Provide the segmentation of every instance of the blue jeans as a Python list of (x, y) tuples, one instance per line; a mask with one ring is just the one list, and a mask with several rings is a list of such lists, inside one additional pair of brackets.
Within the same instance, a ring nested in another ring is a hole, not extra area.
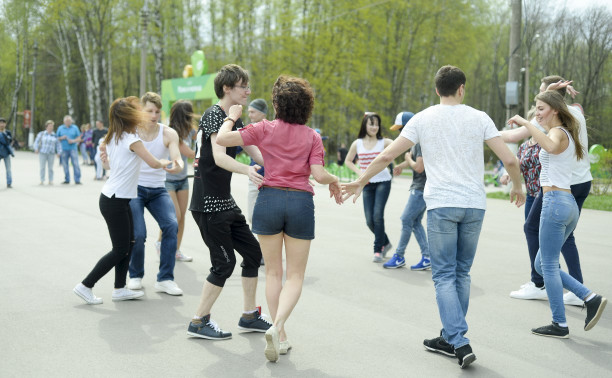
[(432, 268), (432, 278), (434, 283), (439, 313), (443, 326), (442, 337), (456, 349), (470, 343), (468, 339), (464, 336), (468, 329), (465, 318), (468, 309), (470, 292), (470, 271), (476, 251), (485, 211), (480, 209), (464, 208), (437, 208), (428, 211), (427, 228)]
[(162, 240), (161, 244), (159, 272), (157, 276), (157, 281), (174, 280), (173, 274), (175, 263), (175, 256), (177, 248), (177, 239), (178, 225), (174, 205), (165, 187), (157, 188), (149, 188), (138, 185), (138, 198), (131, 199), (130, 203), (133, 219), (135, 244), (133, 248), (129, 268), (130, 278), (142, 278), (144, 275), (144, 247), (146, 239), (146, 226), (144, 218), (144, 208), (146, 207), (158, 224), (162, 232)]
[(4, 159), (4, 161), (6, 172), (6, 177), (7, 185), (12, 185), (12, 180), (11, 161), (11, 157), (12, 156), (8, 155), (5, 157), (0, 157), (0, 159)]
[(526, 221), (529, 214), (533, 204), (536, 197), (534, 196), (526, 195), (525, 208), (525, 219)]
[(49, 183), (53, 182), (54, 176), (53, 166), (55, 155), (54, 153), (39, 153), (40, 173), (40, 179), (41, 183), (44, 182), (47, 169), (48, 169), (48, 173)]
[[(544, 285), (544, 281), (541, 275), (536, 272), (534, 265), (535, 258), (539, 249), (539, 240), (540, 218), (542, 207), (542, 191), (540, 191), (533, 204), (524, 226), (524, 231), (526, 236), (531, 266), (531, 281), (538, 286)], [(573, 231), (572, 231), (560, 250), (567, 264), (569, 274), (581, 283), (583, 282), (578, 251), (575, 242)], [(571, 186), (571, 191), (577, 205), (580, 214), (582, 206), (590, 191), (591, 185), (591, 181)]]
[(382, 181), (384, 182), (370, 183), (365, 186), (362, 191), (365, 217), (368, 228), (375, 234), (374, 248), (374, 252), (380, 252), (385, 245), (389, 244), (389, 240), (385, 232), (384, 219), (384, 211), (391, 187), (391, 181)]
[(60, 160), (64, 170), (65, 174), (65, 182), (70, 182), (69, 161), (72, 161), (72, 167), (73, 165), (75, 183), (79, 183), (81, 178), (81, 174), (78, 159), (78, 152), (76, 148), (71, 150), (64, 150), (62, 151)]
[(543, 276), (550, 307), (553, 315), (553, 321), (559, 323), (566, 323), (563, 295), (563, 288), (572, 292), (583, 300), (590, 294), (590, 290), (568, 274), (560, 270), (559, 263), (560, 252), (563, 245), (576, 226), (579, 216), (579, 211), (574, 197), (569, 193), (561, 191), (550, 191), (544, 194), (541, 214), (539, 235), (540, 247), (535, 259), (535, 268), (539, 274)]
[(404, 256), (406, 247), (413, 232), (421, 250), (422, 257), (429, 259), (429, 250), (426, 233), (424, 228), (422, 225), (422, 221), (426, 208), (422, 190), (412, 190), (407, 204), (400, 218), (402, 223), (402, 232), (396, 250), (396, 254), (402, 257)]

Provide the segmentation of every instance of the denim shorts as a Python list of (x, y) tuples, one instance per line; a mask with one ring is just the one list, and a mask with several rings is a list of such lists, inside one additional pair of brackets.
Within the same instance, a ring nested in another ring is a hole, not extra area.
[(305, 191), (295, 191), (266, 187), (261, 187), (254, 207), (252, 232), (259, 235), (275, 235), (283, 232), (289, 236), (296, 239), (310, 240), (314, 239), (314, 231), (315, 227), (313, 194)]
[(188, 179), (187, 176), (185, 179), (179, 180), (166, 180), (165, 182), (165, 186), (166, 190), (170, 192), (174, 192), (186, 190), (189, 190), (189, 186)]

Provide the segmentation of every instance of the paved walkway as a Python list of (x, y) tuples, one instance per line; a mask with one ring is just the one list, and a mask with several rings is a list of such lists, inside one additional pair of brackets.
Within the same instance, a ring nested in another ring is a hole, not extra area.
[[(520, 301), (507, 295), (529, 279), (527, 250), (522, 229), (523, 211), (501, 200), (490, 200), (472, 273), (472, 293), (468, 319), (470, 340), (478, 359), (468, 370), (460, 370), (455, 359), (428, 352), (421, 346), (424, 338), (436, 337), (441, 327), (430, 272), (412, 272), (407, 269), (385, 270), (370, 261), (373, 237), (366, 227), (361, 202), (335, 206), (322, 186), (316, 187), (317, 238), (313, 243), (302, 297), (286, 327), (294, 349), (276, 364), (265, 361), (263, 334), (238, 333), (237, 324), (242, 306), (242, 293), (239, 274), (234, 273), (213, 309), (213, 319), (235, 336), (229, 341), (213, 341), (186, 338), (186, 327), (198, 304), (201, 287), (209, 269), (208, 252), (189, 213), (182, 251), (195, 257), (192, 263), (177, 263), (174, 277), (186, 295), (173, 297), (153, 291), (158, 262), (153, 243), (158, 233), (153, 218), (146, 214), (149, 236), (146, 247), (145, 299), (137, 301), (111, 302), (112, 274), (103, 278), (93, 291), (105, 301), (101, 306), (86, 306), (71, 290), (111, 246), (106, 226), (97, 206), (102, 183), (93, 180), (93, 167), (83, 167), (83, 186), (61, 185), (63, 170), (55, 164), (56, 186), (39, 186), (37, 155), (20, 151), (13, 160), (14, 189), (5, 189), (4, 166), (0, 164), (0, 282), (2, 287), (0, 313), (0, 376), (120, 376), (291, 377), (398, 377), (413, 376), (450, 377), (454, 376), (507, 377), (612, 376), (612, 305), (608, 307), (598, 325), (589, 332), (582, 331), (586, 312), (577, 307), (566, 307), (571, 339), (561, 340), (533, 336), (529, 329), (550, 323), (551, 314), (546, 301)], [(576, 233), (586, 285), (612, 299), (610, 272), (612, 264), (612, 213), (584, 209)], [(395, 244), (400, 236), (399, 217), (408, 198), (409, 178), (395, 178), (386, 211), (388, 235)], [(233, 192), (240, 206), (246, 205), (247, 182), (244, 176), (234, 175)], [(262, 267), (257, 299), (267, 313), (264, 293), (265, 275)], [(418, 261), (418, 244), (412, 239), (407, 251), (409, 264)]]

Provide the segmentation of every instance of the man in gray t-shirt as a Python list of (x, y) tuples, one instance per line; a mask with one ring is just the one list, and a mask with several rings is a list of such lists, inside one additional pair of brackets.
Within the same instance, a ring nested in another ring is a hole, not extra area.
[(483, 142), (487, 144), (502, 161), (514, 184), (509, 198), (519, 206), (525, 202), (518, 160), (506, 146), (490, 118), (485, 113), (462, 104), (465, 93), (466, 75), (457, 67), (445, 66), (438, 70), (435, 78), (436, 92), (440, 97), (440, 104), (432, 106), (416, 114), (406, 125), (400, 136), (375, 159), (357, 181), (342, 186), (345, 200), (354, 195), (356, 199), (369, 179), (384, 168), (396, 157), (415, 144), (421, 143), (428, 176), (424, 191), (428, 211), (427, 224), (428, 239), (437, 304), (443, 328), (440, 336), (424, 341), (425, 349), (458, 358), (459, 367), (464, 368), (477, 359), (466, 336), (468, 327), (465, 317), (469, 307), (470, 287), (470, 271), (475, 255), (486, 206), (486, 200), (483, 181), (484, 173)]
[[(405, 265), (404, 253), (413, 232), (421, 250), (421, 259), (417, 264), (410, 266), (411, 270), (426, 270), (431, 268), (428, 244), (426, 233), (422, 224), (422, 220), (426, 209), (426, 205), (423, 197), (423, 193), (427, 177), (426, 177), (420, 143), (411, 147), (411, 151), (405, 154), (405, 161), (397, 165), (394, 169), (394, 175), (400, 175), (404, 167), (410, 167), (413, 172), (413, 180), (410, 189), (410, 195), (408, 201), (400, 218), (402, 225), (401, 235), (394, 255), (388, 261), (383, 264), (383, 268), (392, 269), (401, 267)], [(401, 112), (396, 118), (396, 124), (402, 124), (400, 130), (407, 124), (414, 114), (409, 112)], [(390, 128), (396, 130), (398, 129), (395, 125)]]

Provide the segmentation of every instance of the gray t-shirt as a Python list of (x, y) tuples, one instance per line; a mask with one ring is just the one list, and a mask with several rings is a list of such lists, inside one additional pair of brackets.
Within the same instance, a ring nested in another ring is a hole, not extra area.
[[(425, 169), (423, 172), (419, 173), (413, 170), (413, 181), (411, 185), (410, 190), (416, 190), (423, 191), (425, 186), (426, 180), (427, 179)], [(422, 157), (422, 153), (420, 143), (418, 143), (412, 147), (411, 152), (411, 156), (412, 160), (416, 161), (418, 157)]]

